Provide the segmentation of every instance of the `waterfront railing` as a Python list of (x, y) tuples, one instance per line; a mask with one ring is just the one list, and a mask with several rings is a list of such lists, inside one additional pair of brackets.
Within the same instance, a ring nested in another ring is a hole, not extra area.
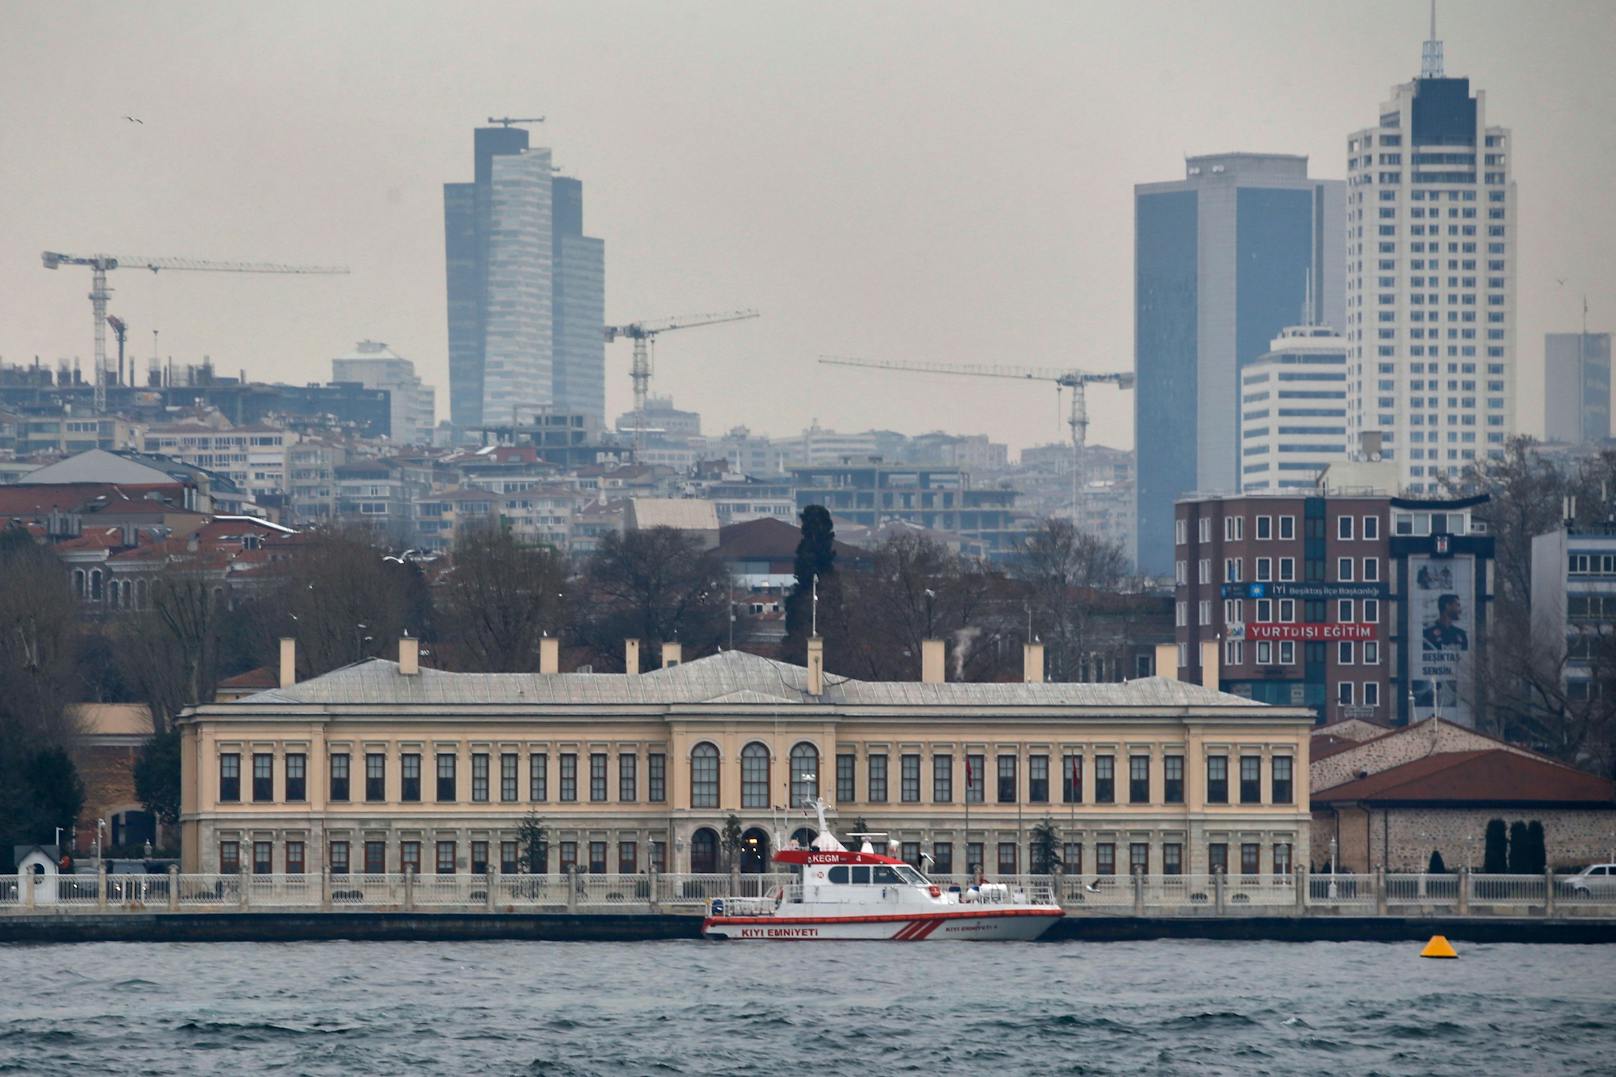
[[(790, 873), (607, 873), (572, 871), (543, 874), (336, 873), (278, 874), (222, 873), (0, 875), (0, 915), (30, 912), (208, 912), (289, 910), (427, 912), (701, 913), (715, 897), (771, 904), (800, 897), (800, 881)], [(987, 877), (1014, 901), (1057, 902), (1072, 916), (1436, 915), (1616, 917), (1616, 887), (1596, 887), (1583, 879), (1553, 874), (1403, 873), (1322, 874), (1299, 871), (1289, 874), (1107, 874), (999, 875)], [(933, 883), (967, 897), (976, 880), (971, 876), (933, 875)]]

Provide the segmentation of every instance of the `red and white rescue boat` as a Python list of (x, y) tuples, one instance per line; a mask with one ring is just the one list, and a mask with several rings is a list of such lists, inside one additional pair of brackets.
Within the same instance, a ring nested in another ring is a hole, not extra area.
[(820, 803), (820, 831), (811, 848), (785, 848), (773, 856), (774, 863), (800, 868), (799, 879), (762, 898), (712, 898), (701, 931), (706, 938), (750, 940), (857, 940), (940, 941), (1031, 940), (1040, 936), (1064, 914), (1050, 892), (983, 882), (961, 890), (940, 887), (902, 859), (875, 853), (867, 842), (861, 851), (847, 850), (826, 828)]

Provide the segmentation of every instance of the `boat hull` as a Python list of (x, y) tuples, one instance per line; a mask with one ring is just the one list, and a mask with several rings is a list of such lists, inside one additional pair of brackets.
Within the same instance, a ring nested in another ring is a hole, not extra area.
[(1016, 909), (960, 910), (855, 916), (709, 916), (703, 922), (702, 933), (706, 938), (748, 941), (998, 941), (1038, 939), (1062, 914), (1060, 908), (1035, 906)]

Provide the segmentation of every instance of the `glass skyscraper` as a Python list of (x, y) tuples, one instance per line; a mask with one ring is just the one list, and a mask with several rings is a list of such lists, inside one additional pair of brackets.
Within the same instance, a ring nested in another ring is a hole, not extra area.
[(1140, 571), (1161, 575), (1173, 567), (1172, 529), (1175, 499), (1192, 491), (1234, 492), (1240, 490), (1241, 366), (1266, 353), (1283, 328), (1302, 322), (1338, 326), (1344, 324), (1343, 251), (1345, 184), (1308, 178), (1306, 157), (1238, 153), (1188, 158), (1184, 180), (1135, 186), (1135, 395), (1137, 534), (1136, 560)]
[(499, 125), (475, 130), (473, 182), (444, 184), (445, 238), (451, 421), (459, 431), (482, 425), (511, 423), (545, 409), (585, 412), (604, 422), (603, 242), (582, 235), (582, 187), (578, 180), (554, 176), (549, 149), (530, 146), (527, 130)]

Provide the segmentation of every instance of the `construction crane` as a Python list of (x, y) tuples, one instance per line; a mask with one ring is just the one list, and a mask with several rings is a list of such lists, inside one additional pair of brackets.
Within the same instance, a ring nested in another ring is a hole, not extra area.
[(670, 331), (751, 319), (760, 316), (756, 310), (745, 309), (731, 312), (700, 314), (604, 327), (605, 340), (609, 344), (622, 337), (633, 340), (633, 360), (630, 374), (633, 384), (634, 413), (638, 416), (635, 436), (635, 450), (642, 449), (649, 385), (652, 370), (651, 353), (655, 338), (661, 334)]
[(521, 125), (541, 123), (545, 121), (545, 117), (524, 118), (504, 117), (490, 117), (486, 121), (491, 125), (496, 124), (508, 128), (514, 125)]
[(1086, 387), (1097, 384), (1112, 384), (1124, 390), (1133, 388), (1136, 378), (1133, 372), (1094, 372), (1045, 368), (975, 364), (950, 364), (877, 360), (835, 356), (820, 356), (820, 364), (906, 372), (987, 377), (1053, 382), (1059, 390), (1072, 390), (1068, 423), (1074, 450), (1072, 511), (1074, 523), (1081, 527), (1086, 521), (1086, 442), (1088, 421), (1086, 405)]
[(98, 254), (83, 256), (46, 251), (41, 254), (45, 269), (54, 270), (63, 265), (83, 265), (92, 268), (92, 289), (88, 297), (92, 301), (95, 354), (94, 379), (94, 409), (97, 414), (105, 413), (107, 365), (105, 331), (107, 320), (107, 305), (111, 291), (107, 284), (107, 271), (119, 268), (143, 268), (155, 273), (161, 270), (274, 274), (347, 274), (347, 267), (337, 267), (268, 263), (210, 261), (185, 258), (163, 258)]

